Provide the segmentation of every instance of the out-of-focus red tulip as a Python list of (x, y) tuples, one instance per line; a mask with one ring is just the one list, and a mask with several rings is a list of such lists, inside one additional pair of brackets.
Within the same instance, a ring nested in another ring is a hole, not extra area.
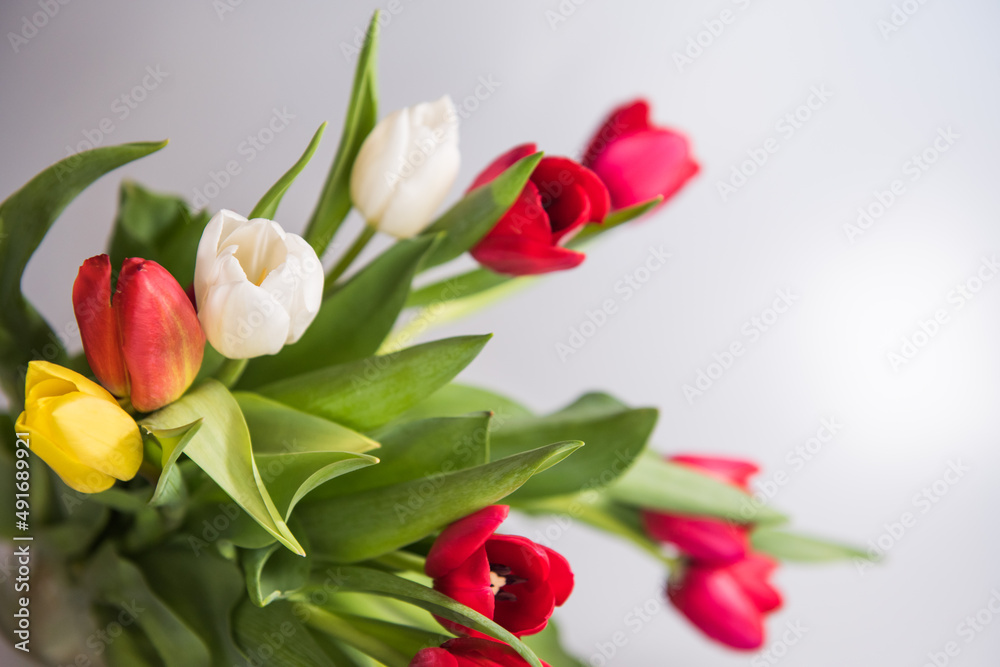
[[(749, 550), (748, 530), (746, 526), (721, 520), (687, 517), (649, 510), (643, 510), (641, 515), (647, 533), (656, 540), (672, 543), (684, 554), (701, 562), (722, 565), (735, 562), (743, 558)], [(687, 466), (741, 489), (747, 492), (749, 478), (760, 469), (751, 462), (729, 458), (680, 455), (667, 458), (672, 462)]]
[[(496, 272), (514, 275), (538, 274), (568, 269), (579, 265), (585, 257), (582, 253), (565, 248), (561, 245), (586, 224), (602, 222), (611, 208), (607, 188), (593, 172), (570, 159), (561, 157), (544, 157), (539, 162), (516, 201), (492, 229), (471, 251), (472, 256), (480, 263)], [(486, 184), (520, 159), (538, 151), (533, 143), (516, 147), (500, 156), (475, 179), (470, 189)]]
[[(517, 636), (534, 634), (544, 629), (555, 608), (565, 602), (573, 588), (573, 575), (568, 563), (561, 555), (524, 537), (493, 534), (509, 513), (508, 506), (496, 505), (487, 507), (452, 524), (443, 530), (429, 552), (425, 566), (425, 573), (434, 579), (434, 588), (486, 616)], [(451, 631), (472, 636), (482, 636), (476, 632), (440, 617), (439, 622)]]
[(700, 167), (692, 156), (688, 139), (676, 131), (651, 124), (649, 103), (641, 98), (614, 109), (591, 140), (582, 162), (601, 178), (609, 190), (613, 210), (621, 209), (662, 195), (665, 201), (675, 194), (688, 180), (698, 173)]
[(106, 254), (87, 259), (81, 267), (73, 287), (73, 304), (88, 363), (98, 379), (109, 391), (120, 398), (127, 397), (139, 412), (153, 411), (179, 398), (196, 377), (202, 361), (205, 338), (194, 308), (184, 290), (167, 270), (155, 262), (136, 258), (125, 259), (118, 279), (116, 290), (112, 296), (110, 259)]
[[(510, 647), (495, 641), (477, 638), (456, 638), (448, 641), (438, 648), (430, 648), (419, 651), (410, 663), (408, 667), (524, 667), (528, 663)], [(542, 664), (549, 667), (543, 660)]]
[(673, 605), (707, 636), (732, 648), (747, 650), (760, 648), (764, 642), (764, 616), (782, 605), (781, 595), (767, 580), (778, 564), (771, 559), (759, 554), (750, 554), (744, 559), (728, 565), (720, 566), (693, 561), (686, 564), (679, 575), (671, 578), (667, 586), (667, 594)]

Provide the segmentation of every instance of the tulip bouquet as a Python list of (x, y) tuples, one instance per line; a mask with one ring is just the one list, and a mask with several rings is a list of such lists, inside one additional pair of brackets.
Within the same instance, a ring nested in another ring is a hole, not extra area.
[[(245, 217), (230, 210), (192, 211), (184, 201), (125, 182), (107, 254), (84, 260), (70, 294), (84, 353), (75, 355), (20, 292), (23, 269), (56, 218), (77, 194), (104, 173), (163, 148), (164, 142), (97, 147), (48, 168), (0, 205), (0, 376), (8, 401), (0, 463), (3, 497), (13, 500), (0, 555), (17, 564), (16, 585), (3, 587), (5, 628), (14, 646), (49, 665), (360, 665), (582, 665), (561, 647), (552, 616), (574, 591), (571, 555), (501, 529), (510, 511), (586, 523), (641, 550), (666, 569), (664, 596), (705, 635), (736, 649), (755, 649), (764, 643), (764, 616), (782, 603), (768, 578), (780, 560), (818, 561), (865, 556), (854, 549), (787, 531), (782, 515), (750, 492), (754, 463), (720, 457), (658, 456), (647, 447), (658, 413), (592, 392), (553, 414), (538, 414), (510, 398), (452, 381), (489, 340), (481, 334), (416, 343), (434, 322), (480, 305), (531, 275), (571, 269), (584, 261), (583, 245), (664, 203), (699, 171), (684, 135), (652, 123), (643, 100), (617, 108), (600, 127), (580, 160), (542, 155), (532, 143), (513, 148), (484, 168), (458, 203), (438, 213), (459, 171), (457, 115), (448, 97), (378, 117), (375, 70), (377, 20), (373, 20), (359, 61), (336, 156), (314, 213), (299, 236), (274, 220), (286, 189), (309, 162), (326, 128), (322, 125), (303, 154)], [(430, 284), (421, 275), (467, 253), (481, 266)], [(332, 243), (352, 208), (367, 222), (354, 243)], [(367, 243), (380, 231), (397, 239), (360, 269), (355, 263)]]

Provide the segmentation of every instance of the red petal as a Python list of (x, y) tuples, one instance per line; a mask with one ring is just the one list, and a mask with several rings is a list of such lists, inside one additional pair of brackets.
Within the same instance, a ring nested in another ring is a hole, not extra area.
[(119, 397), (129, 395), (129, 380), (121, 347), (121, 333), (116, 312), (112, 305), (111, 284), (111, 267), (108, 255), (99, 255), (85, 260), (74, 283), (72, 297), (75, 315), (80, 331), (87, 360), (97, 379), (112, 393)]
[(550, 571), (550, 566), (547, 551), (541, 546), (526, 537), (514, 535), (494, 535), (486, 541), (486, 551), (490, 563), (504, 565), (510, 568), (515, 576), (537, 582), (547, 581)]
[[(490, 565), (484, 548), (476, 551), (463, 563), (442, 577), (434, 579), (433, 588), (438, 591), (492, 619), (495, 612), (495, 602), (494, 593), (490, 586)], [(471, 634), (478, 635), (479, 633), (447, 619), (436, 617), (439, 623), (456, 634)]]
[(521, 159), (537, 152), (536, 144), (532, 143), (527, 143), (518, 146), (499, 156), (478, 175), (470, 186), (468, 190), (472, 190), (493, 180), (509, 167)]
[(652, 537), (660, 541), (673, 543), (685, 554), (697, 560), (719, 565), (729, 564), (744, 558), (748, 549), (748, 540), (745, 528), (719, 520), (689, 518), (651, 511), (643, 511), (642, 516), (647, 533)]
[(555, 599), (555, 605), (559, 606), (563, 605), (571, 593), (574, 587), (574, 576), (568, 561), (560, 554), (553, 550), (543, 546), (543, 548), (548, 556), (550, 565), (549, 584), (552, 589)]
[[(441, 648), (445, 649), (458, 659), (457, 665), (461, 667), (469, 666), (496, 667), (524, 667), (528, 663), (508, 645), (489, 639), (481, 638), (455, 638), (444, 643)], [(436, 663), (428, 663), (429, 667), (434, 667)], [(442, 667), (450, 663), (441, 663)], [(541, 663), (547, 667), (547, 663)], [(413, 663), (409, 666), (413, 667)]]
[(496, 272), (514, 275), (532, 275), (564, 270), (576, 267), (585, 259), (585, 254), (558, 246), (554, 246), (516, 237), (497, 237), (488, 243), (481, 243), (471, 251), (472, 256), (481, 264)]
[(755, 604), (760, 611), (766, 613), (778, 609), (782, 604), (782, 598), (780, 592), (769, 584), (768, 579), (777, 566), (777, 562), (760, 554), (751, 554), (745, 559), (733, 565), (729, 568), (732, 575), (740, 584), (748, 596)]
[(534, 582), (530, 581), (503, 587), (503, 590), (516, 596), (517, 600), (496, 600), (493, 620), (516, 636), (520, 636), (534, 634), (544, 629), (555, 608), (555, 599), (552, 589), (546, 581)]
[(665, 202), (699, 171), (699, 166), (692, 157), (688, 139), (683, 135), (663, 128), (637, 132), (614, 142), (589, 164), (609, 190), (613, 207), (617, 210), (662, 195)]
[(438, 578), (457, 568), (475, 552), (483, 547), (487, 540), (507, 517), (509, 513), (509, 507), (504, 505), (491, 505), (451, 524), (443, 530), (434, 543), (428, 555), (424, 570), (429, 577)]
[[(561, 197), (567, 186), (576, 185), (583, 188), (590, 202), (588, 222), (602, 222), (611, 208), (608, 189), (596, 173), (574, 161), (563, 157), (544, 157), (530, 178), (538, 187), (544, 202), (546, 193), (552, 201), (546, 207), (552, 217), (552, 205)], [(555, 225), (552, 231), (556, 231)]]
[(717, 479), (736, 485), (744, 490), (748, 490), (749, 478), (759, 472), (759, 468), (755, 463), (739, 459), (724, 457), (711, 457), (692, 455), (677, 455), (666, 458), (667, 460), (694, 468)]
[(583, 164), (589, 167), (592, 161), (604, 152), (605, 148), (613, 142), (634, 132), (649, 129), (649, 105), (647, 101), (641, 98), (615, 108), (609, 115), (601, 126), (595, 133), (584, 155)]
[(517, 236), (548, 244), (552, 244), (552, 230), (548, 214), (542, 205), (542, 201), (537, 188), (530, 180), (512, 206), (501, 218), (494, 227), (479, 244), (488, 243), (493, 239), (500, 237)]
[(751, 599), (726, 567), (690, 565), (679, 581), (668, 586), (668, 595), (672, 603), (697, 627), (708, 636), (728, 646), (738, 649), (757, 649), (763, 645), (764, 637), (763, 616)]
[(133, 258), (124, 261), (118, 284), (118, 294), (115, 304), (121, 326), (123, 355), (131, 383), (130, 394), (133, 406), (141, 412), (153, 411), (179, 398), (195, 378), (201, 365), (205, 342), (205, 336), (194, 308), (183, 289), (170, 273), (156, 262)]
[(451, 652), (443, 648), (429, 648), (420, 650), (409, 663), (409, 667), (461, 667), (461, 664)]

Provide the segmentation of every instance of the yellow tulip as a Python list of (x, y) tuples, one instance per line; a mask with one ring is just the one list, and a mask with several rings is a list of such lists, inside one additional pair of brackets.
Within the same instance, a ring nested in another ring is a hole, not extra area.
[(142, 438), (136, 422), (102, 386), (71, 370), (45, 361), (31, 361), (27, 372), (25, 409), (17, 419), (16, 430), (29, 433), (31, 450), (48, 464), (69, 487), (84, 493), (95, 493), (106, 490), (114, 484), (115, 479), (128, 480), (135, 476), (142, 461)]

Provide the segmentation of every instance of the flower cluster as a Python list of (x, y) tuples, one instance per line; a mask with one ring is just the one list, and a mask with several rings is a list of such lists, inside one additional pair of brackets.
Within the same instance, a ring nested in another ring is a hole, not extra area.
[[(667, 595), (674, 606), (709, 637), (733, 648), (750, 650), (762, 647), (764, 640), (764, 616), (782, 606), (781, 595), (767, 581), (778, 564), (768, 556), (751, 552), (748, 536), (751, 526), (716, 519), (694, 518), (647, 510), (642, 512), (643, 523), (650, 537), (674, 545), (682, 554), (681, 568), (673, 573), (667, 585)], [(680, 455), (669, 458), (673, 462), (690, 467), (747, 492), (749, 479), (759, 468), (751, 462), (729, 458)]]

